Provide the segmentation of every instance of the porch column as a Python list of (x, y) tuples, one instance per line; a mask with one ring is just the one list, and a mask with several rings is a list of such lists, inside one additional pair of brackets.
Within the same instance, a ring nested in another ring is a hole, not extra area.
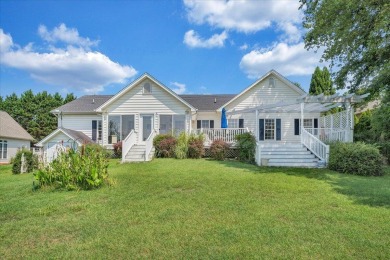
[(256, 141), (259, 141), (259, 121), (258, 110), (255, 110), (255, 128), (256, 134), (255, 132)]
[(301, 139), (301, 144), (303, 144), (303, 139), (302, 134), (304, 123), (303, 125), (304, 117), (304, 103), (301, 103), (301, 123), (300, 121), (301, 131), (300, 135)]
[(350, 102), (346, 101), (346, 111), (347, 109), (346, 118), (346, 124), (345, 122), (346, 130), (347, 130), (346, 133), (345, 142), (351, 142), (352, 140), (351, 141), (352, 124), (351, 125), (352, 120), (351, 115), (351, 107)]

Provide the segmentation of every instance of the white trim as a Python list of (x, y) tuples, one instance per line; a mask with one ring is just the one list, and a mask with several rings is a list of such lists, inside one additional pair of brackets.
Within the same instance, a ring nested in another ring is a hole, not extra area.
[[(60, 132), (61, 132), (67, 136), (71, 139), (78, 143), (78, 145), (82, 145), (83, 144), (76, 140), (62, 129), (60, 128), (58, 128), (55, 130), (50, 134), (43, 139), (34, 146), (41, 147), (43, 147), (44, 142), (45, 143), (53, 137)], [(73, 131), (75, 131), (74, 129)]]
[(219, 108), (218, 107), (217, 111), (221, 111), (222, 109), (230, 104), (241, 96), (243, 95), (255, 86), (260, 82), (269, 76), (272, 75), (277, 78), (283, 82), (288, 86), (297, 92), (302, 95), (306, 94), (306, 92), (300, 88), (289, 81), (280, 74), (274, 70), (271, 70), (256, 81), (251, 85), (245, 89), (237, 95), (232, 99)]
[(196, 108), (195, 108), (181, 98), (174, 92), (173, 91), (156, 80), (150, 75), (146, 73), (131, 83), (116, 94), (108, 100), (95, 110), (97, 112), (102, 112), (102, 110), (111, 104), (123, 95), (133, 88), (139, 83), (145, 79), (148, 79), (157, 85), (170, 94), (193, 111), (196, 111)]

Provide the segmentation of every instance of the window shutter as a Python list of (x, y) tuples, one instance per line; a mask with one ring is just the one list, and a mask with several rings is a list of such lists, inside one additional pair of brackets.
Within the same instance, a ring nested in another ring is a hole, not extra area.
[(197, 120), (197, 129), (201, 129), (201, 120)]
[(276, 140), (281, 140), (281, 119), (276, 119)]
[(244, 119), (239, 119), (239, 128), (244, 128)]
[(314, 128), (318, 128), (318, 118), (314, 118)]
[(300, 127), (299, 119), (294, 119), (294, 135), (299, 135), (299, 131)]
[(92, 120), (92, 140), (95, 141), (97, 140), (97, 120)]
[(264, 119), (259, 119), (259, 140), (264, 141)]
[(214, 127), (214, 120), (210, 120), (210, 128), (213, 129)]

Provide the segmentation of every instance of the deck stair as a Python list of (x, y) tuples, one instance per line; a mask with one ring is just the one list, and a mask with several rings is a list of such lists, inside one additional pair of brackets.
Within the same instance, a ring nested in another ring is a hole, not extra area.
[(146, 145), (144, 144), (135, 144), (135, 145), (131, 147), (130, 151), (128, 153), (125, 158), (125, 162), (140, 162), (153, 160), (152, 159), (155, 151), (154, 146), (152, 149), (149, 155), (148, 154), (146, 159), (145, 160), (145, 155)]
[(305, 147), (301, 144), (266, 144), (261, 147), (261, 157), (263, 165), (273, 166), (292, 167), (306, 167), (311, 168), (318, 167), (320, 160)]

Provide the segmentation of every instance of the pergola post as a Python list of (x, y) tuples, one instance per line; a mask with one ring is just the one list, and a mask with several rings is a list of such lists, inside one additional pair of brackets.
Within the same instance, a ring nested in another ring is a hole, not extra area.
[(303, 138), (302, 134), (304, 123), (303, 125), (304, 117), (304, 105), (303, 101), (300, 105), (301, 111), (301, 120), (300, 124), (301, 130), (300, 137), (301, 135), (301, 143), (303, 143)]
[(258, 114), (259, 112), (257, 109), (255, 112), (255, 130), (256, 134), (255, 132), (256, 141), (259, 141), (259, 118)]

